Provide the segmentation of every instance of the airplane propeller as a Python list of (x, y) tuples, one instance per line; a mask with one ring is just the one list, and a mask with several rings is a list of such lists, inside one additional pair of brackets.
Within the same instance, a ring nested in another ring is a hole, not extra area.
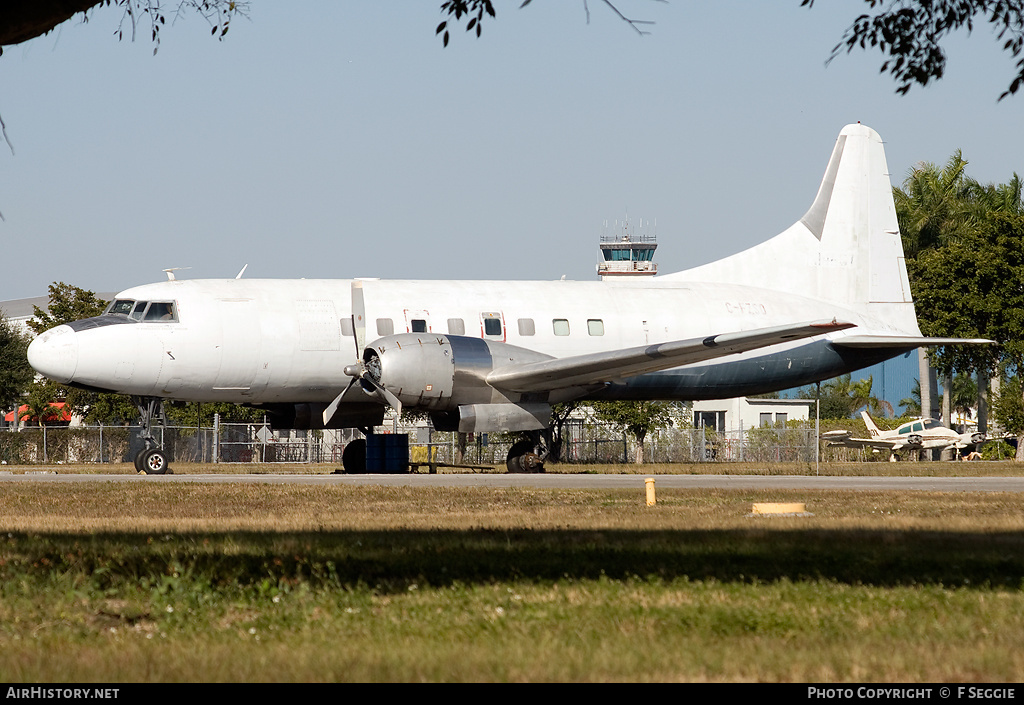
[(352, 378), (344, 389), (323, 412), (324, 425), (327, 426), (337, 411), (342, 399), (357, 381), (365, 393), (382, 398), (400, 415), (402, 408), (400, 400), (379, 382), (379, 368), (370, 369), (362, 358), (366, 335), (365, 306), (361, 281), (352, 281), (352, 322), (357, 362), (346, 366), (343, 371), (347, 375)]

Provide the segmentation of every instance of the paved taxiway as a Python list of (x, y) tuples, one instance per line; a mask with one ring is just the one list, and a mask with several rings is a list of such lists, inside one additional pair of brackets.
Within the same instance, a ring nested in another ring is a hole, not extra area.
[(646, 477), (653, 477), (657, 488), (706, 489), (796, 489), (881, 491), (996, 492), (1024, 492), (1024, 477), (873, 477), (718, 475), (691, 475), (491, 474), (424, 474), (366, 475), (332, 474), (309, 475), (295, 474), (172, 474), (159, 476), (92, 474), (63, 474), (56, 472), (39, 471), (20, 474), (0, 472), (0, 483), (15, 482), (70, 483), (95, 482), (177, 483), (186, 482), (203, 484), (236, 483), (347, 485), (429, 487), (481, 487), (504, 488), (519, 487), (565, 489), (608, 488), (643, 489)]

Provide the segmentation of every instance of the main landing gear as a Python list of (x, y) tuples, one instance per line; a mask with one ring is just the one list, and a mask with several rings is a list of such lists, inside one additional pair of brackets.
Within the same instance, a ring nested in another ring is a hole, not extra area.
[(507, 455), (506, 464), (509, 473), (544, 473), (543, 463), (547, 456), (547, 449), (542, 445), (539, 432), (531, 433), (531, 438), (518, 441), (511, 446)]
[(165, 425), (165, 419), (163, 411), (163, 400), (155, 397), (133, 397), (132, 399), (140, 413), (141, 437), (145, 444), (145, 448), (135, 456), (134, 463), (137, 473), (156, 475), (174, 472), (170, 469), (167, 455), (151, 431), (154, 420), (161, 425)]

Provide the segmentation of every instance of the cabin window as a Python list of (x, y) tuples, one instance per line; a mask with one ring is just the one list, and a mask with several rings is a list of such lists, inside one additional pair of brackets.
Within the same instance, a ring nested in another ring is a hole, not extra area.
[(592, 336), (604, 336), (604, 327), (603, 320), (599, 319), (588, 319), (588, 333)]
[(380, 337), (394, 334), (394, 326), (392, 318), (379, 318), (376, 321), (377, 333)]
[(423, 333), (427, 332), (427, 324), (426, 320), (422, 319), (412, 319), (410, 322), (410, 331), (414, 333)]
[(520, 336), (535, 336), (535, 326), (533, 318), (520, 318), (518, 321), (518, 330)]
[(342, 318), (339, 320), (341, 331), (343, 336), (351, 337), (355, 336), (354, 335), (353, 323), (351, 318)]
[(152, 302), (146, 312), (143, 320), (147, 321), (168, 322), (177, 321), (176, 309), (173, 302)]
[(462, 318), (449, 318), (447, 321), (448, 333), (452, 335), (465, 335), (465, 325)]
[(568, 336), (570, 333), (569, 323), (567, 319), (553, 319), (553, 331), (556, 336)]

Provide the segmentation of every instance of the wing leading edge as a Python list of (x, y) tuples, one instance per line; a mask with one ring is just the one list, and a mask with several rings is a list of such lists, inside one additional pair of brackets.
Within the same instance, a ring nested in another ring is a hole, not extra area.
[(514, 392), (533, 392), (572, 387), (590, 386), (641, 374), (663, 370), (783, 343), (851, 328), (855, 324), (834, 320), (819, 321), (736, 332), (591, 354), (504, 366), (489, 373), (485, 381), (493, 387)]

